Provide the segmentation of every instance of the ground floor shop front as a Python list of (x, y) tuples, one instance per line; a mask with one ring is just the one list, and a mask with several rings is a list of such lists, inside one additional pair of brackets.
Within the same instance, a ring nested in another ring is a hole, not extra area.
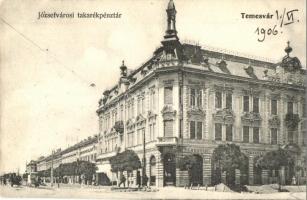
[[(191, 184), (197, 186), (209, 186), (218, 184), (222, 182), (226, 184), (255, 185), (267, 184), (280, 182), (287, 185), (296, 184), (306, 184), (306, 169), (296, 169), (295, 166), (289, 167), (283, 167), (278, 170), (267, 170), (258, 168), (255, 163), (258, 158), (266, 152), (278, 147), (252, 146), (240, 146), (244, 159), (241, 166), (231, 171), (226, 172), (219, 168), (217, 163), (212, 160), (214, 150), (219, 144), (186, 144), (188, 145), (158, 146), (146, 149), (145, 154), (145, 168), (128, 171), (116, 172), (112, 172), (110, 164), (107, 160), (107, 157), (104, 161), (96, 163), (98, 167), (97, 176), (97, 181), (99, 185), (110, 184), (119, 185), (124, 175), (126, 181), (121, 185), (130, 186), (137, 186), (143, 182), (142, 170), (145, 169), (146, 175), (148, 179), (147, 185), (159, 187), (172, 186), (190, 186)], [(179, 164), (186, 159), (193, 160), (193, 164), (186, 169), (182, 169)], [(143, 153), (142, 149), (134, 149), (143, 165)], [(300, 158), (298, 157), (299, 162)]]

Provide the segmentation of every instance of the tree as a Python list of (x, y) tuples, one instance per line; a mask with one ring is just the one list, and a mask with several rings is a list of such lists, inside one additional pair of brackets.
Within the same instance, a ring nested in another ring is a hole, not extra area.
[(93, 176), (96, 172), (97, 168), (95, 164), (87, 161), (80, 161), (78, 166), (80, 175), (84, 175), (86, 181), (92, 181)]
[(191, 169), (193, 165), (197, 164), (197, 158), (193, 155), (187, 155), (183, 157), (179, 159), (178, 159), (177, 163), (177, 167), (182, 171)]
[[(219, 145), (214, 151), (212, 157), (212, 161), (216, 167), (217, 175), (217, 176), (221, 176), (221, 172), (226, 172), (227, 182), (228, 185), (233, 185), (234, 183), (235, 178), (234, 173), (235, 175), (235, 169), (240, 169), (240, 171), (244, 172), (247, 170), (248, 166), (248, 160), (246, 156), (240, 151), (240, 147), (234, 144), (222, 144), (224, 145)], [(219, 182), (220, 180), (216, 181)], [(220, 179), (220, 177), (217, 178)]]
[[(260, 167), (263, 169), (274, 170), (278, 170), (279, 172), (282, 167), (286, 167), (293, 166), (294, 164), (294, 158), (291, 152), (285, 149), (280, 148), (277, 150), (271, 151), (260, 157), (259, 158), (256, 162), (256, 166)], [(279, 192), (281, 189), (281, 174), (279, 174), (279, 182), (278, 180), (279, 188)]]
[(141, 163), (139, 158), (135, 152), (131, 150), (127, 150), (125, 151), (117, 154), (117, 155), (110, 158), (111, 169), (113, 172), (124, 171), (129, 171), (141, 168)]
[(256, 165), (264, 169), (274, 170), (278, 170), (282, 167), (284, 166), (285, 167), (294, 164), (294, 160), (293, 156), (289, 153), (289, 151), (279, 148), (278, 150), (268, 152), (257, 160)]

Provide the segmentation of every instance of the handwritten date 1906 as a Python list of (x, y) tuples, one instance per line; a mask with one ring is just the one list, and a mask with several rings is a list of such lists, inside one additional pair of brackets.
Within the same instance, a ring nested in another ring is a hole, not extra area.
[(254, 32), (259, 36), (258, 40), (259, 42), (263, 42), (265, 40), (266, 36), (276, 35), (278, 34), (278, 30), (276, 30), (276, 25), (272, 28), (267, 28), (269, 29), (261, 28), (257, 27), (256, 31)]

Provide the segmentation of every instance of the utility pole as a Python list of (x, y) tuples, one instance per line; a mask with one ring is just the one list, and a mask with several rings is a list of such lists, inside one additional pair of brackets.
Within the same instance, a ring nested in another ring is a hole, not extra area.
[(51, 175), (50, 173), (51, 177), (51, 187), (53, 187), (53, 164), (54, 154), (54, 150), (52, 150), (51, 161)]
[(146, 157), (145, 153), (146, 153), (145, 149), (146, 141), (145, 134), (145, 130), (143, 130), (143, 159), (142, 178), (143, 176), (142, 180), (143, 186), (145, 186), (145, 182), (146, 170)]

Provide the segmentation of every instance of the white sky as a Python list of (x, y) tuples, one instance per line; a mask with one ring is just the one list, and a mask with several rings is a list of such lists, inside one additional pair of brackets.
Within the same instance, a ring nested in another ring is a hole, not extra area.
[[(0, 20), (1, 117), (1, 132), (0, 139), (1, 149), (0, 173), (4, 171), (24, 171), (26, 162), (48, 154), (54, 149), (71, 145), (90, 135), (98, 134), (98, 119), (95, 112), (97, 108), (99, 99), (104, 89), (113, 86), (119, 78), (119, 67), (123, 58), (128, 68), (136, 68), (148, 59), (159, 45), (165, 31), (166, 23), (166, 7), (168, 0), (149, 1), (131, 0), (123, 0), (119, 1), (103, 0), (62, 1), (40, 0), (23, 1), (19, 0), (0, 0), (0, 16), (18, 30), (48, 52), (39, 50), (36, 46), (25, 39)], [(188, 1), (180, 0), (175, 0), (177, 12), (177, 28), (180, 39), (197, 41), (201, 44), (237, 51), (247, 54), (279, 60), (285, 55), (284, 50), (287, 40), (291, 40), (292, 54), (298, 57), (302, 63), (306, 63), (306, 6), (304, 0), (294, 0), (290, 1), (280, 0), (265, 1), (257, 0), (192, 0)], [(253, 14), (265, 14), (269, 12), (275, 15), (275, 10), (282, 12), (284, 8), (288, 10), (299, 9), (294, 15), (300, 21), (282, 28), (282, 33), (275, 36), (268, 36), (264, 42), (258, 42), (255, 32), (257, 26), (267, 28), (272, 27), (277, 23), (277, 19), (265, 20), (241, 19), (241, 12)], [(48, 19), (36, 20), (39, 11), (54, 12), (94, 12), (118, 12), (122, 14), (122, 19)], [(89, 87), (90, 83), (95, 83), (96, 87)], [(77, 76), (69, 71), (74, 70)]]

